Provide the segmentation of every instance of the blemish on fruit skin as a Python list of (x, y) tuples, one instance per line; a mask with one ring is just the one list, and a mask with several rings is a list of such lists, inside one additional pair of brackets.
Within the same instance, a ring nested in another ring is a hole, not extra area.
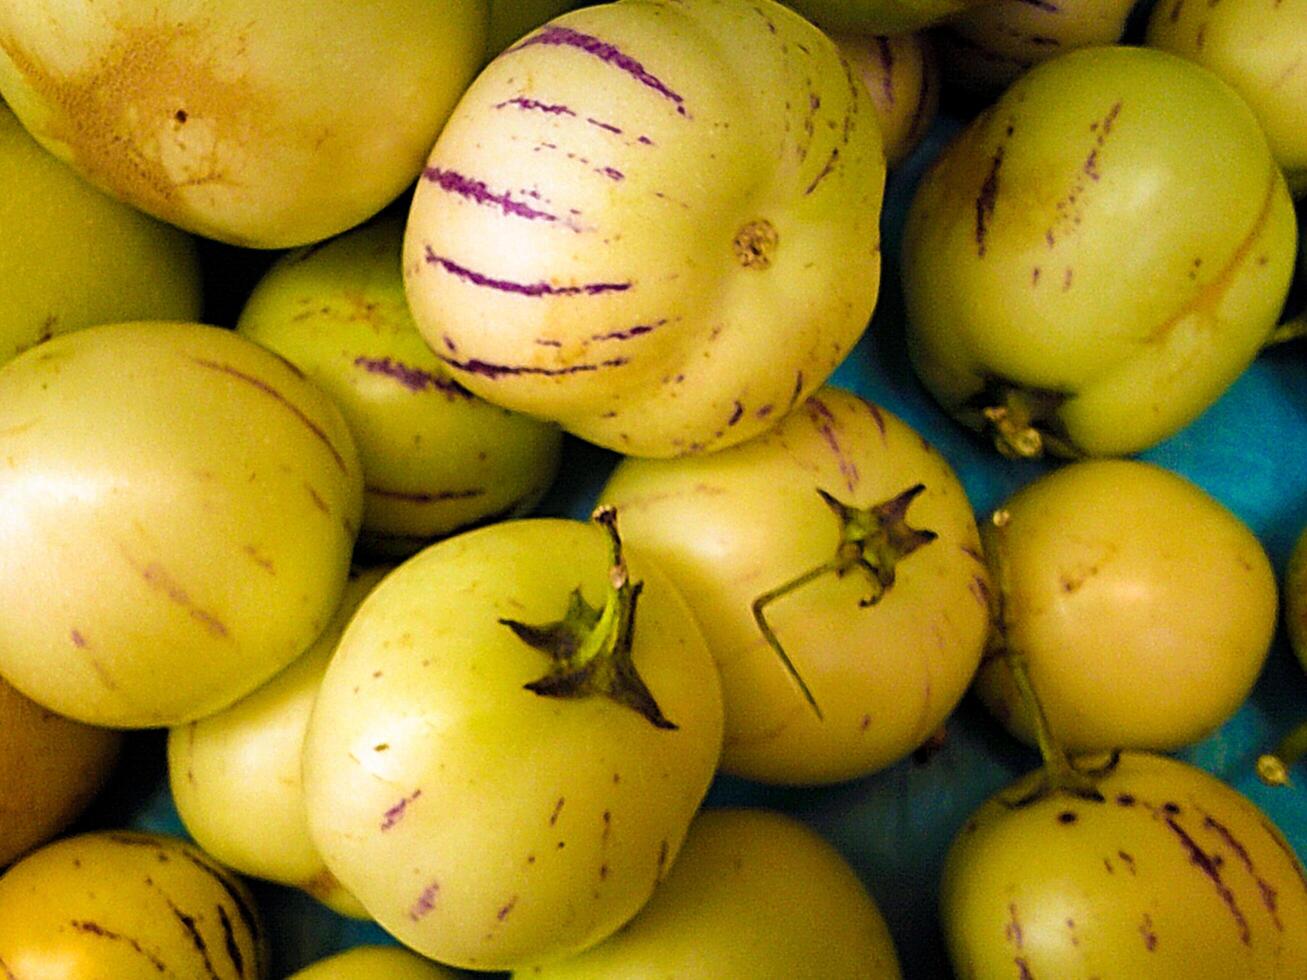
[(421, 392), (432, 389), (453, 397), (470, 399), (474, 396), (455, 381), (432, 372), (401, 363), (388, 356), (376, 358), (359, 355), (352, 361), (353, 365), (370, 373), (392, 378), (405, 388), (414, 392)]
[(390, 830), (402, 820), (409, 804), (421, 797), (423, 791), (419, 788), (412, 793), (400, 800), (385, 811), (380, 822), (379, 829), (384, 832)]
[(683, 117), (690, 118), (682, 97), (645, 68), (638, 60), (599, 38), (562, 25), (548, 24), (544, 28), (505, 51), (505, 56), (535, 45), (544, 45), (576, 48), (620, 70), (674, 104), (677, 113)]
[(458, 490), (419, 492), (402, 491), (371, 486), (365, 486), (365, 493), (372, 496), (422, 505), (457, 500), (475, 499), (485, 494), (485, 488), (470, 488)]
[(499, 908), (496, 914), (496, 918), (498, 922), (503, 922), (513, 910), (519, 899), (519, 895), (513, 895), (506, 903)]
[(1023, 930), (1019, 920), (1018, 911), (1015, 903), (1009, 903), (1008, 907), (1009, 915), (1009, 920), (1004, 929), (1005, 938), (1019, 950), (1023, 948), (1024, 938)]
[(74, 931), (114, 942), (120, 942), (126, 945), (136, 953), (148, 960), (157, 972), (162, 973), (170, 972), (167, 964), (156, 955), (147, 949), (136, 939), (121, 933), (111, 930), (96, 922), (87, 920), (70, 920), (69, 925)]
[(595, 341), (605, 341), (609, 340), (624, 341), (650, 333), (668, 322), (666, 318), (661, 318), (650, 323), (637, 325), (620, 330), (591, 335), (591, 339)]
[(993, 154), (989, 171), (982, 183), (975, 199), (975, 226), (974, 237), (976, 244), (978, 258), (983, 258), (986, 253), (989, 227), (993, 217), (999, 189), (999, 176), (1005, 152), (1005, 144), (999, 144)]
[(1014, 957), (1014, 963), (1018, 969), (1018, 976), (1019, 980), (1034, 980), (1034, 976), (1030, 970), (1027, 961), (1021, 957)]
[(1157, 946), (1158, 938), (1153, 926), (1152, 918), (1148, 913), (1144, 913), (1139, 926), (1139, 931), (1143, 939), (1145, 947), (1149, 952), (1153, 952)]
[(1117, 804), (1126, 807), (1133, 806), (1136, 802), (1136, 798), (1131, 794), (1127, 793), (1122, 793), (1117, 795), (1116, 800)]
[(1203, 828), (1216, 832), (1224, 842), (1237, 856), (1247, 872), (1257, 884), (1262, 901), (1278, 931), (1283, 931), (1283, 924), (1278, 915), (1278, 894), (1275, 888), (1257, 873), (1251, 855), (1244, 844), (1232, 832), (1226, 825), (1203, 811)]
[(538, 376), (543, 377), (560, 377), (575, 374), (592, 372), (607, 368), (621, 367), (629, 363), (629, 359), (624, 357), (611, 358), (597, 363), (575, 364), (557, 368), (548, 368), (531, 365), (517, 365), (490, 363), (479, 359), (458, 360), (442, 356), (441, 361), (454, 370), (461, 371), (494, 380), (503, 377)]
[(410, 920), (415, 922), (419, 921), (435, 909), (440, 888), (439, 883), (433, 881), (423, 889), (409, 909), (408, 914)]
[(1076, 823), (1078, 819), (1078, 815), (1073, 811), (1067, 810), (1060, 812), (1057, 816), (1058, 823), (1064, 825), (1068, 825)]
[(613, 292), (626, 292), (634, 286), (631, 281), (597, 282), (566, 286), (558, 286), (542, 281), (531, 283), (522, 283), (490, 277), (457, 263), (450, 259), (436, 254), (428, 244), (424, 251), (424, 259), (427, 264), (437, 266), (452, 275), (472, 285), (527, 297), (590, 296)]
[(656, 862), (656, 870), (655, 881), (662, 881), (666, 870), (669, 854), (669, 842), (664, 839), (660, 841)]
[(75, 628), (70, 631), (70, 638), (73, 644), (80, 649), (86, 648), (88, 644), (83, 634)]
[(575, 112), (566, 105), (545, 103), (528, 97), (518, 96), (494, 104), (492, 108), (501, 109), (511, 106), (524, 110), (543, 112), (552, 115), (576, 116)]
[(565, 798), (560, 796), (557, 800), (548, 819), (548, 826), (552, 828), (556, 825), (562, 810), (565, 803)]
[(1123, 850), (1118, 850), (1117, 855), (1126, 866), (1132, 876), (1137, 875), (1137, 871), (1135, 861), (1133, 857), (1130, 853)]
[(838, 467), (849, 491), (853, 493), (860, 478), (857, 466), (844, 450), (836, 431), (837, 422), (827, 405), (816, 396), (809, 398), (805, 406), (811, 420), (835, 456)]
[(1163, 822), (1175, 835), (1189, 856), (1191, 863), (1205, 875), (1229, 911), (1238, 929), (1240, 941), (1245, 945), (1251, 945), (1250, 926), (1229, 886), (1222, 879), (1218, 865), (1213, 859), (1172, 816), (1167, 816)]

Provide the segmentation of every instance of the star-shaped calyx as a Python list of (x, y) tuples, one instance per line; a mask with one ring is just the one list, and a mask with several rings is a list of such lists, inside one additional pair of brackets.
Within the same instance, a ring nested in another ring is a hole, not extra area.
[(630, 581), (616, 525), (616, 510), (611, 507), (600, 507), (591, 517), (607, 534), (609, 544), (609, 571), (607, 592), (602, 606), (591, 606), (577, 586), (571, 593), (563, 619), (538, 626), (502, 618), (498, 621), (512, 630), (522, 641), (549, 657), (550, 667), (542, 677), (523, 686), (539, 696), (569, 699), (602, 696), (639, 713), (656, 728), (673, 731), (677, 726), (665, 717), (632, 661), (636, 606), (644, 583)]
[(756, 598), (751, 607), (758, 628), (819, 718), (823, 716), (814, 696), (767, 621), (764, 612), (768, 605), (830, 572), (840, 577), (855, 569), (866, 573), (872, 590), (858, 602), (862, 608), (876, 605), (895, 582), (897, 563), (936, 538), (936, 532), (910, 527), (905, 516), (912, 502), (925, 489), (924, 484), (916, 484), (892, 498), (867, 508), (846, 505), (821, 488), (816, 491), (839, 520), (841, 533), (835, 556)]

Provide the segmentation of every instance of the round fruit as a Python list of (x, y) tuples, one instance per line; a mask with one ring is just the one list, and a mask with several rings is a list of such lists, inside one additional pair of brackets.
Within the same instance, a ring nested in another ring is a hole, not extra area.
[(1165, 0), (1154, 5), (1147, 27), (1147, 43), (1201, 63), (1228, 82), (1247, 100), (1263, 126), (1276, 159), (1283, 168), (1291, 191), (1298, 197), (1307, 192), (1307, 0), (1227, 0), (1221, 3), (1186, 3), (1182, 0)]
[(193, 320), (201, 314), (200, 273), (195, 245), (190, 237), (100, 193), (42, 148), (26, 132), (5, 105), (0, 102), (0, 185), (6, 189), (0, 200), (0, 282), (4, 282), (4, 300), (0, 307), (0, 363), (54, 335), (98, 324), (140, 319)]
[(879, 219), (885, 167), (875, 116), (863, 86), (848, 72), (833, 42), (792, 12), (769, 0), (714, 0), (693, 4), (658, 0), (587, 7), (556, 19), (498, 56), (469, 89), (438, 140), (415, 192), (405, 239), (403, 274), (417, 327), (460, 383), (493, 403), (555, 421), (588, 441), (635, 456), (670, 456), (721, 448), (760, 432), (822, 383), (866, 328), (880, 287)]
[(285, 0), (277, 3), (243, 0), (198, 5), (188, 0), (33, 0), (0, 6), (0, 93), (36, 139), (102, 189), (144, 211), (207, 237), (252, 247), (285, 247), (322, 239), (356, 225), (399, 195), (417, 174), (444, 121), (484, 57), (487, 10), (484, 0)]
[(27, 696), (68, 717), (112, 727), (172, 726), (216, 711), (250, 691), (302, 653), (328, 622), (344, 586), (361, 509), (361, 475), (350, 435), (336, 408), (286, 362), (229, 331), (193, 323), (135, 323), (93, 327), (55, 338), (9, 362), (0, 373), (0, 565), (0, 673)]
[(435, 538), (473, 524), (525, 514), (542, 497), (557, 472), (562, 438), (556, 426), (493, 406), (475, 397), (453, 379), (416, 330), (405, 299), (400, 260), (402, 225), (396, 218), (355, 229), (330, 242), (287, 254), (262, 278), (240, 313), (238, 332), (290, 360), (334, 400), (343, 413), (357, 444), (364, 475), (364, 512), (359, 544), (373, 553), (407, 556)]
[(366, 913), (328, 871), (309, 837), (301, 771), (301, 757), (308, 720), (322, 677), (351, 615), (388, 570), (380, 567), (352, 576), (334, 617), (311, 647), (288, 667), (251, 694), (222, 711), (170, 731), (167, 746), (170, 786), (175, 807), (189, 835), (206, 851), (234, 871), (300, 888), (347, 916), (366, 917)]
[[(1182, 477), (1160, 467), (1135, 460), (1096, 460), (1067, 464), (1025, 485), (1003, 505), (981, 530), (1001, 612), (999, 636), (1008, 648), (1024, 659), (1055, 738), (1071, 751), (1129, 748), (1176, 749), (1209, 735), (1244, 702), (1266, 659), (1277, 622), (1277, 583), (1266, 553), (1250, 529), (1218, 501)], [(984, 663), (975, 685), (986, 706), (1022, 739), (1033, 740), (1032, 723), (1002, 657)]]
[(0, 679), (0, 868), (56, 835), (80, 814), (110, 776), (119, 751), (122, 736), (117, 731), (80, 724), (42, 708)]
[[(727, 711), (722, 769), (755, 780), (792, 784), (826, 783), (862, 776), (901, 759), (932, 736), (963, 696), (980, 661), (990, 625), (989, 580), (970, 503), (949, 464), (901, 419), (847, 392), (826, 386), (765, 435), (716, 454), (670, 460), (623, 460), (599, 498), (618, 509), (628, 543), (670, 575), (695, 612), (719, 668)], [(768, 628), (821, 711), (815, 714), (784, 668), (764, 628)], [(785, 588), (823, 566), (826, 571), (797, 588)]]
[(1084, 795), (1037, 791), (1042, 772), (1032, 774), (983, 804), (957, 834), (946, 860), (940, 899), (946, 939), (955, 972), (959, 977), (1140, 977), (1226, 980), (1231, 977), (1307, 976), (1307, 876), (1284, 837), (1249, 800), (1207, 772), (1163, 756), (1127, 752)]
[(948, 411), (968, 425), (992, 432), (1001, 450), (1013, 455), (1121, 455), (1141, 450), (1176, 432), (1209, 406), (1250, 363), (1274, 328), (1290, 282), (1297, 230), (1291, 200), (1256, 119), (1238, 95), (1209, 71), (1173, 55), (1146, 48), (1098, 47), (1069, 52), (1030, 70), (952, 140), (919, 183), (906, 218), (902, 263), (911, 362), (925, 385)]
[(629, 572), (617, 546), (610, 512), (602, 512), (602, 528), (569, 519), (506, 521), (447, 539), (417, 554), (390, 574), (356, 612), (323, 679), (305, 740), (304, 779), (311, 834), (329, 868), (388, 932), (424, 956), (469, 969), (506, 969), (572, 954), (603, 939), (632, 917), (670, 865), (712, 778), (720, 754), (722, 711), (716, 671), (693, 616), (668, 581), (633, 553)]
[(901, 976), (891, 936), (877, 906), (845, 859), (824, 839), (795, 818), (764, 810), (721, 809), (704, 811), (693, 821), (679, 857), (653, 898), (625, 929), (591, 950), (552, 965), (519, 970), (514, 977), (547, 980), (602, 980), (618, 976), (628, 980), (714, 980), (737, 977), (783, 977), (789, 980), (827, 980), (831, 977), (894, 980)]
[(51, 978), (112, 978), (116, 980), (158, 980), (162, 977), (204, 978), (208, 980), (260, 980), (268, 975), (266, 942), (257, 910), (245, 885), (200, 850), (174, 837), (110, 830), (63, 839), (30, 854), (0, 877), (0, 966), (8, 977), (36, 980)]

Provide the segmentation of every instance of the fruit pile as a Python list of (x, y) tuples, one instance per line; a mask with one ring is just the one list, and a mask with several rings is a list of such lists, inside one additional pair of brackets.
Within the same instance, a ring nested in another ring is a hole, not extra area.
[(0, 816), (0, 972), (9, 977), (442, 978), (488, 972), (522, 977), (1307, 976), (1307, 725), (1307, 372), (1299, 200), (1307, 186), (1307, 0), (1210, 4), (987, 0), (628, 0), (602, 4), (405, 0), (192, 4), (170, 0), (31, 0), (0, 15)]

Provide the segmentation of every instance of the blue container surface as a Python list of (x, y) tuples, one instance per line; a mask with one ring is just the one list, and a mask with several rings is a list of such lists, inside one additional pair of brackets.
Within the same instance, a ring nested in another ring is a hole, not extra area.
[[(949, 721), (945, 745), (924, 761), (907, 760), (871, 777), (820, 789), (777, 789), (722, 776), (711, 788), (708, 805), (764, 805), (797, 815), (841, 849), (875, 897), (889, 922), (907, 978), (949, 976), (937, 918), (938, 883), (946, 847), (969, 813), (987, 797), (1039, 763), (1035, 753), (1009, 737), (969, 698)], [(1141, 456), (1186, 476), (1227, 505), (1260, 537), (1281, 576), (1297, 533), (1307, 524), (1307, 352), (1301, 342), (1265, 352), (1219, 401), (1189, 427)], [(884, 271), (880, 301), (869, 329), (831, 380), (898, 414), (936, 446), (957, 470), (977, 514), (982, 517), (1053, 463), (1007, 461), (944, 414), (915, 379), (907, 362), (896, 256), (903, 217), (916, 179), (956, 126), (944, 122), (918, 152), (890, 175), (884, 217)], [(1253, 760), (1307, 713), (1307, 680), (1280, 631), (1263, 675), (1248, 701), (1217, 733), (1178, 755), (1218, 775), (1252, 798), (1285, 833), (1301, 858), (1307, 858), (1307, 776), (1286, 789), (1268, 789), (1254, 777)], [(274, 945), (274, 976), (283, 976), (316, 958), (360, 943), (391, 941), (376, 926), (340, 918), (294, 890), (254, 882)], [(183, 833), (167, 791), (161, 734), (145, 733), (132, 737), (125, 771), (85, 821)], [(545, 513), (585, 518), (617, 456), (569, 439), (559, 483), (540, 510)]]

